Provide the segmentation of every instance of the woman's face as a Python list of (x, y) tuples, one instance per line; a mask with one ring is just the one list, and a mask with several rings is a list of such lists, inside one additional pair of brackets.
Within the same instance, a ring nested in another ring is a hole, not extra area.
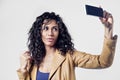
[(42, 40), (45, 46), (48, 46), (53, 47), (55, 44), (57, 40), (59, 34), (59, 30), (58, 25), (55, 20), (44, 20), (42, 27), (41, 33), (42, 37)]

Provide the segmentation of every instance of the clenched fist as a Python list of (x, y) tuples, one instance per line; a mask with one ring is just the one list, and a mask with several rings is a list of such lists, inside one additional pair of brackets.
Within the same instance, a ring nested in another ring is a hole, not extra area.
[(30, 67), (30, 63), (32, 59), (29, 51), (24, 52), (26, 53), (21, 54), (20, 59), (20, 69), (23, 73), (27, 71), (29, 71)]

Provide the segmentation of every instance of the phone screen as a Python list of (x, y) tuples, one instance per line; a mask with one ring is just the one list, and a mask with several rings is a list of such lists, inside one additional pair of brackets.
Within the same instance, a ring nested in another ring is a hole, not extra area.
[(86, 9), (86, 11), (87, 15), (91, 15), (99, 17), (103, 17), (103, 9), (101, 8), (89, 5), (85, 5)]

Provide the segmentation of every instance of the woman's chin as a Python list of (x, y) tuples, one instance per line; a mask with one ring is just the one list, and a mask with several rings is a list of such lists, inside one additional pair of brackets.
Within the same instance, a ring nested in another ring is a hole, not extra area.
[(46, 44), (45, 46), (53, 47), (55, 45), (52, 43), (48, 43), (50, 44)]

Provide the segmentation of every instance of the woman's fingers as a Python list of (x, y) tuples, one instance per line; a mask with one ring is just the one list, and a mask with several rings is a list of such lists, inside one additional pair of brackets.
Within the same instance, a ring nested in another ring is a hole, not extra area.
[(103, 15), (104, 14), (103, 18), (105, 18), (107, 22), (109, 22), (111, 25), (113, 22), (113, 18), (111, 14), (112, 13), (109, 13), (105, 11), (104, 11)]
[(107, 27), (111, 27), (113, 24), (113, 18), (111, 14), (106, 11), (103, 11), (103, 17), (104, 18), (100, 17), (101, 22)]
[(30, 63), (31, 59), (31, 56), (29, 51), (24, 52), (26, 53), (21, 54), (20, 59), (21, 69), (24, 69), (29, 70)]
[(110, 14), (108, 14), (108, 18), (107, 21), (111, 24), (113, 24), (113, 16)]

